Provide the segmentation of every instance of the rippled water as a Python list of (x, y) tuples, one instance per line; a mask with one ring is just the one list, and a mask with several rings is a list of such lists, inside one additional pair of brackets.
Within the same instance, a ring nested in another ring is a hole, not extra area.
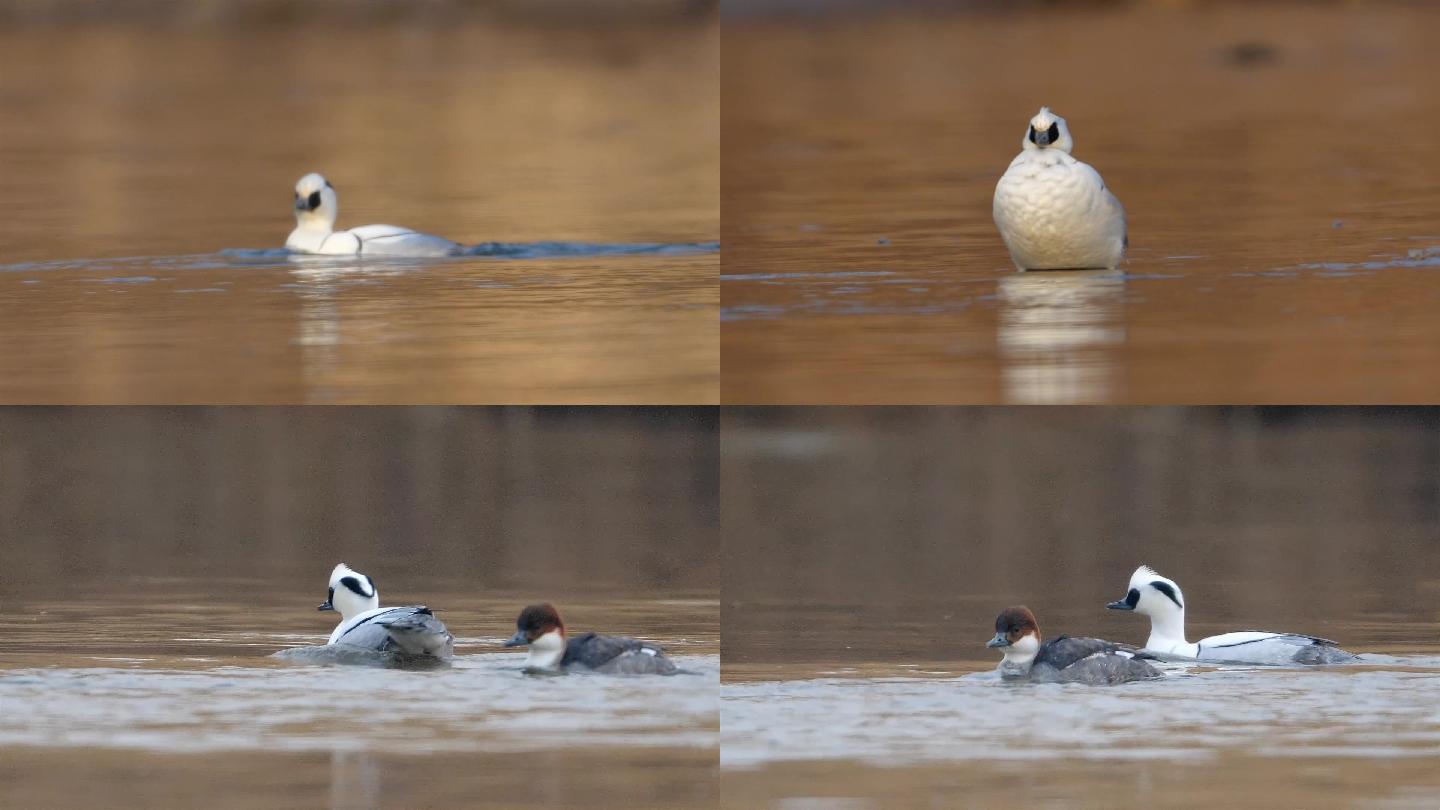
[[(714, 807), (718, 756), (719, 634), (715, 409), (269, 408), (0, 408), (0, 803), (7, 808), (493, 808), (586, 806), (651, 809)], [(374, 578), (383, 605), (428, 604), (456, 637), (456, 661), (448, 668), (420, 671), (328, 664), (323, 646), (339, 617), (319, 610), (330, 569), (342, 559)], [(544, 599), (558, 606), (570, 631), (637, 636), (661, 644), (688, 673), (671, 677), (525, 676), (523, 651), (503, 649), (522, 607)]]
[[(727, 555), (723, 577), (722, 807), (783, 810), (967, 807), (1430, 808), (1440, 793), (1440, 502), (1436, 414), (1428, 409), (990, 408), (726, 409), (722, 433), (722, 497)], [(1000, 609), (1020, 603), (1032, 608), (1046, 638), (1065, 633), (1143, 645), (1149, 629), (1145, 617), (1107, 609), (1143, 561), (1182, 585), (1189, 639), (1246, 629), (1311, 633), (1363, 656), (1359, 665), (1312, 669), (1167, 665), (1165, 680), (1108, 687), (1001, 683), (992, 674), (1001, 656), (986, 647)]]
[(1086, 759), (1205, 759), (1233, 750), (1256, 756), (1440, 757), (1440, 643), (1433, 642), (1428, 656), (1365, 655), (1363, 664), (1319, 669), (1164, 666), (1165, 679), (1110, 687), (1003, 683), (993, 672), (962, 674), (948, 667), (895, 666), (891, 677), (864, 677), (879, 667), (831, 669), (839, 677), (726, 684), (722, 690), (722, 766), (749, 767), (785, 760), (852, 759), (893, 766), (956, 761)]
[[(1440, 194), (1414, 150), (1393, 134), (1396, 119), (1435, 126), (1425, 78), (1440, 67), (1433, 40), (1435, 8), (1392, 4), (1316, 7), (1189, 4), (1180, 12), (1136, 3), (1077, 8), (1026, 6), (1027, 11), (940, 14), (930, 7), (822, 20), (739, 16), (726, 30), (722, 324), (726, 403), (1148, 403), (1431, 402), (1440, 397), (1438, 378), (1413, 372), (1440, 361), (1435, 309), (1440, 302)], [(1016, 273), (991, 222), (994, 184), (1018, 150), (1026, 120), (1044, 103), (1069, 119), (1079, 158), (1095, 165), (1128, 209), (1131, 249), (1122, 273)]]
[[(718, 623), (714, 601), (682, 593), (560, 601), (572, 627), (636, 635), (661, 643), (684, 672), (672, 677), (604, 676), (531, 677), (522, 673), (523, 655), (500, 650), (527, 595), (476, 597), (443, 589), (425, 595), (458, 639), (452, 667), (422, 672), (347, 665), (317, 665), (273, 655), (325, 643), (335, 615), (314, 612), (314, 602), (250, 583), (255, 602), (247, 604), (159, 581), (151, 593), (55, 600), (27, 598), (8, 602), (2, 629), (8, 646), (0, 661), (0, 703), (6, 707), (0, 738), (7, 762), (38, 760), (10, 780), (17, 796), (49, 797), (29, 806), (145, 806), (132, 794), (85, 800), (85, 791), (56, 781), (57, 768), (142, 769), (150, 762), (189, 759), (151, 787), (164, 798), (150, 806), (184, 806), (202, 785), (246, 795), (246, 784), (287, 756), (283, 767), (305, 780), (272, 806), (422, 806), (463, 790), (481, 807), (492, 796), (499, 806), (547, 806), (555, 784), (587, 789), (600, 806), (707, 806), (714, 801), (711, 773), (717, 748)], [(462, 755), (492, 757), (504, 766), (499, 774), (467, 766), (434, 784), (413, 785), (403, 774), (445, 763), (453, 770)], [(205, 756), (222, 757), (232, 765), (185, 776)], [(585, 768), (610, 769), (610, 777), (597, 783)], [(513, 786), (514, 779), (553, 789), (530, 791)], [(547, 774), (550, 767), (579, 769), (574, 773)]]
[(218, 666), (202, 669), (163, 669), (162, 665), (205, 663), (199, 657), (177, 662), (121, 656), (97, 658), (98, 668), (14, 669), (0, 678), (8, 722), (0, 732), (0, 745), (93, 746), (193, 752), (241, 749), (315, 751), (384, 749), (386, 753), (509, 752), (574, 746), (633, 745), (714, 749), (715, 693), (719, 669), (717, 656), (675, 656), (677, 665), (692, 674), (672, 677), (659, 686), (632, 678), (577, 675), (545, 682), (521, 674), (521, 655), (460, 654), (448, 671), (420, 673), (359, 666), (333, 667), (311, 666)]
[[(574, 28), (516, 19), (166, 29), (127, 25), (19, 27), (0, 39), (0, 247), (0, 339), (13, 348), (0, 363), (0, 399), (9, 402), (139, 403), (490, 402), (715, 402), (718, 398), (718, 23), (702, 14), (651, 21), (631, 17)], [(294, 224), (290, 200), (295, 179), (318, 169), (340, 190), (340, 228), (376, 222), (407, 226), (472, 245), (473, 257), (410, 262), (290, 261), (275, 254)]]
[(776, 667), (747, 673), (758, 678), (797, 676), (792, 680), (742, 680), (722, 685), (722, 806), (740, 808), (997, 806), (1112, 807), (1116, 796), (1173, 807), (1433, 807), (1440, 780), (1440, 645), (1430, 635), (1423, 656), (1364, 655), (1365, 664), (1314, 670), (1167, 666), (1164, 680), (1109, 687), (1013, 684), (951, 664), (831, 668), (828, 677), (811, 677), (817, 667)]
[[(254, 402), (381, 403), (390, 401), (535, 402), (704, 401), (719, 361), (713, 350), (714, 327), (697, 321), (718, 259), (708, 245), (608, 246), (563, 244), (481, 246), (485, 258), (362, 261), (285, 255), (282, 251), (232, 251), (208, 255), (27, 263), (0, 267), (0, 309), (11, 310), (0, 329), (15, 349), (0, 361), (0, 398), (10, 402), (47, 401), (128, 403)], [(30, 320), (43, 312), (48, 326), (35, 330)], [(644, 300), (645, 317), (637, 317), (633, 304)]]

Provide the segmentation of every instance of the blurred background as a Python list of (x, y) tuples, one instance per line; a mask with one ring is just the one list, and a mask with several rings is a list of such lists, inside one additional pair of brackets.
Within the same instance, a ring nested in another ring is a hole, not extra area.
[[(718, 411), (713, 408), (11, 408), (0, 408), (0, 701), (7, 715), (0, 733), (0, 772), (9, 806), (33, 808), (278, 807), (555, 807), (674, 808), (714, 806), (719, 662)], [(278, 650), (324, 644), (339, 614), (316, 612), (339, 561), (374, 577), (382, 605), (428, 604), (457, 638), (454, 666), (434, 672), (317, 666), (271, 657)], [(572, 634), (594, 631), (658, 641), (685, 672), (672, 678), (528, 678), (520, 673), (523, 654), (501, 648), (524, 604), (555, 602)]]
[(417, 586), (484, 593), (512, 589), (563, 596), (645, 591), (715, 593), (718, 573), (717, 430), (715, 409), (328, 408), (8, 409), (0, 412), (0, 594), (10, 597), (133, 589), (155, 580), (190, 579), (212, 587), (231, 582), (321, 596), (333, 563), (343, 560), (383, 582), (408, 579)]
[[(17, 348), (0, 359), (0, 401), (23, 404), (700, 404), (718, 402), (719, 24), (715, 3), (686, 0), (331, 2), (244, 1), (21, 2), (0, 3), (0, 341)], [(339, 229), (382, 222), (436, 234), (470, 246), (501, 242), (501, 252), (473, 257), (408, 261), (294, 260), (281, 250), (293, 226), (293, 185), (312, 170), (325, 174), (340, 195)], [(608, 253), (601, 246), (688, 245), (670, 252)]]
[(1141, 617), (1103, 609), (1106, 602), (1124, 597), (1130, 575), (1143, 562), (1180, 583), (1187, 597), (1187, 633), (1191, 639), (1243, 628), (1301, 631), (1340, 640), (1346, 648), (1391, 653), (1434, 648), (1440, 621), (1440, 412), (1430, 409), (1216, 408), (1009, 408), (727, 409), (723, 424), (724, 656), (727, 679), (756, 673), (798, 678), (832, 663), (875, 663), (877, 672), (935, 661), (963, 661), (973, 670), (993, 668), (997, 657), (985, 647), (997, 612), (1012, 603), (1031, 606), (1049, 637), (1064, 632), (1143, 644), (1149, 626)]
[[(1440, 330), (1431, 314), (1440, 303), (1440, 190), (1433, 167), (1401, 132), (1440, 126), (1440, 107), (1428, 77), (1440, 70), (1440, 7), (1433, 3), (1140, 0), (1133, 2), (839, 2), (728, 0), (724, 3), (722, 340), (725, 402), (737, 404), (1039, 404), (1426, 403), (1440, 400), (1440, 380), (1412, 369), (1439, 362)], [(1069, 120), (1077, 158), (1096, 167), (1127, 210), (1130, 246), (1124, 274), (1016, 273), (991, 217), (994, 185), (1019, 151), (1027, 122), (1043, 104)]]
[(718, 225), (718, 33), (713, 2), (630, 0), (596, 3), (561, 0), (295, 2), (291, 0), (0, 2), (0, 110), (0, 240), (9, 261), (215, 252), (227, 248), (281, 247), (293, 224), (291, 198), (294, 182), (309, 170), (323, 172), (341, 193), (341, 228), (373, 222), (406, 225), (464, 242), (553, 240), (682, 242), (713, 239)]

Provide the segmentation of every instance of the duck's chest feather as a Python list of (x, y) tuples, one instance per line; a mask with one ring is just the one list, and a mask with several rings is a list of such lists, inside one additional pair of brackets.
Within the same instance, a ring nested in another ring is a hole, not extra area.
[(1030, 230), (1057, 234), (1086, 229), (1092, 225), (1091, 216), (1107, 213), (1106, 189), (1097, 172), (1089, 166), (1063, 154), (1034, 156), (1023, 154), (1016, 158), (997, 184), (994, 206), (996, 217), (1016, 226), (1023, 226)]
[(362, 255), (416, 257), (434, 257), (455, 255), (463, 248), (450, 240), (401, 227), (388, 225), (367, 225), (343, 231), (331, 231), (297, 228), (287, 240), (287, 248), (298, 252), (321, 255)]

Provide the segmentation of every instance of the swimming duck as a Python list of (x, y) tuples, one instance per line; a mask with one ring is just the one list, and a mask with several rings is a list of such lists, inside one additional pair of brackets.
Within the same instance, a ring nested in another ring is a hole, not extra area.
[(1044, 107), (1030, 121), (1020, 151), (996, 185), (993, 202), (993, 218), (1018, 270), (1111, 269), (1118, 267), (1128, 244), (1125, 210), (1094, 168), (1070, 155), (1074, 145), (1066, 120)]
[(339, 612), (342, 619), (330, 636), (327, 644), (350, 646), (382, 653), (391, 653), (403, 658), (448, 661), (453, 657), (453, 636), (427, 606), (415, 606), (380, 608), (377, 588), (371, 577), (352, 570), (342, 562), (334, 568), (330, 577), (328, 597), (318, 610)]
[(1144, 649), (1153, 653), (1205, 661), (1262, 664), (1335, 664), (1357, 661), (1358, 657), (1339, 648), (1337, 642), (1309, 635), (1258, 631), (1238, 631), (1205, 638), (1193, 644), (1186, 641), (1184, 630), (1186, 599), (1177, 583), (1142, 565), (1132, 575), (1126, 597), (1105, 605), (1109, 609), (1132, 611), (1151, 617), (1151, 631)]
[(334, 188), (325, 177), (317, 173), (310, 173), (299, 179), (295, 187), (294, 207), (296, 226), (287, 239), (286, 248), (298, 253), (340, 256), (353, 255), (404, 257), (434, 257), (454, 255), (464, 250), (461, 245), (446, 239), (391, 225), (366, 225), (343, 231), (334, 231), (338, 213), (338, 198)]
[(503, 646), (529, 646), (525, 668), (527, 672), (554, 674), (576, 667), (611, 674), (674, 674), (679, 670), (658, 645), (632, 638), (600, 635), (592, 632), (567, 640), (564, 625), (557, 610), (549, 602), (525, 607), (517, 619), (517, 631)]
[(996, 618), (994, 637), (987, 643), (987, 647), (1003, 649), (1004, 657), (996, 670), (1007, 680), (1027, 679), (1034, 682), (1053, 682), (1107, 685), (1161, 677), (1162, 673), (1144, 660), (1147, 656), (1131, 646), (1094, 638), (1061, 636), (1042, 643), (1038, 624), (1032, 612), (1024, 605), (1005, 608)]

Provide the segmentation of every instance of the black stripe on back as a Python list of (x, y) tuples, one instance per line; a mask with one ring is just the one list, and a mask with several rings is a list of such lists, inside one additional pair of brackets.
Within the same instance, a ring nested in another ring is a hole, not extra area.
[(384, 610), (369, 617), (346, 630), (336, 641), (339, 641), (352, 632), (360, 627), (386, 615), (391, 612), (402, 608), (393, 608)]

